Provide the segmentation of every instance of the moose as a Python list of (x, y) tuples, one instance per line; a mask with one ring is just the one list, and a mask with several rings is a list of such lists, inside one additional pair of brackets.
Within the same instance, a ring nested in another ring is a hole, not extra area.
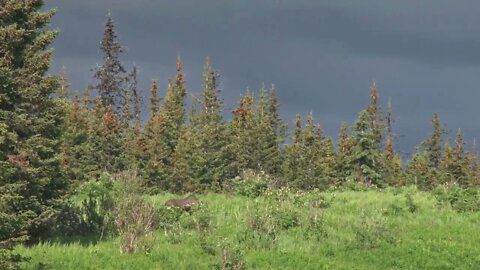
[(169, 207), (176, 207), (188, 212), (189, 210), (190, 212), (191, 207), (196, 205), (199, 204), (199, 199), (194, 195), (190, 195), (182, 199), (171, 199), (166, 201), (165, 205)]

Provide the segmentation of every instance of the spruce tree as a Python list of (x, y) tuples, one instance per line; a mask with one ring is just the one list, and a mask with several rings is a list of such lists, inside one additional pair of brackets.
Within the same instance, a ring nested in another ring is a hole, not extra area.
[(59, 77), (45, 75), (50, 67), (53, 50), (49, 48), (58, 32), (45, 30), (55, 11), (40, 11), (43, 5), (41, 0), (22, 1), (12, 0), (0, 0), (0, 111), (0, 268), (14, 268), (18, 257), (8, 252), (15, 244), (24, 240), (29, 236), (36, 236), (49, 229), (48, 224), (57, 206), (58, 199), (64, 194), (67, 184), (60, 168), (60, 140), (63, 117), (61, 102), (51, 99), (59, 87)]
[(176, 67), (177, 67), (175, 80), (169, 82), (165, 98), (160, 111), (166, 119), (165, 133), (163, 138), (170, 149), (171, 155), (174, 151), (179, 137), (181, 128), (185, 121), (185, 100), (187, 91), (183, 71), (183, 65), (180, 58), (177, 58)]
[(167, 124), (167, 120), (163, 114), (158, 113), (154, 113), (149, 119), (145, 127), (144, 134), (145, 151), (143, 156), (145, 167), (143, 170), (147, 181), (147, 184), (153, 191), (166, 190), (170, 189), (170, 183), (168, 182), (170, 171), (168, 161), (171, 151), (164, 138)]
[(279, 145), (284, 143), (287, 133), (287, 125), (281, 118), (278, 111), (279, 109), (279, 104), (276, 97), (274, 85), (268, 94), (263, 85), (259, 92), (259, 98), (255, 116), (255, 123), (256, 123), (253, 136), (256, 136), (257, 151), (255, 151), (254, 159), (254, 164), (256, 164), (258, 169), (272, 175), (279, 175), (281, 172), (281, 165), (283, 161), (282, 153), (280, 149)]
[(407, 183), (416, 185), (423, 190), (428, 190), (432, 189), (444, 181), (444, 176), (439, 168), (443, 154), (443, 147), (442, 149), (443, 138), (446, 133), (446, 129), (441, 126), (438, 114), (434, 113), (432, 120), (432, 124), (433, 130), (429, 137), (417, 147), (413, 157), (407, 164), (406, 169), (407, 179)]
[(69, 79), (69, 75), (67, 70), (65, 66), (62, 66), (61, 72), (59, 76), (59, 83), (60, 85), (57, 91), (56, 92), (56, 96), (61, 99), (67, 99), (70, 95), (70, 87), (71, 85)]
[[(88, 163), (88, 157), (91, 153), (88, 147), (89, 131), (90, 126), (91, 108), (87, 107), (87, 103), (83, 102), (78, 96), (75, 96), (72, 103), (67, 107), (62, 140), (62, 164), (68, 178), (76, 182), (85, 180), (89, 172), (87, 171), (92, 167)], [(89, 100), (88, 92), (85, 92), (86, 96), (84, 98)]]
[(441, 176), (438, 170), (430, 166), (429, 156), (427, 152), (423, 151), (415, 152), (412, 159), (407, 162), (406, 171), (406, 184), (414, 185), (423, 190), (430, 190), (434, 188), (438, 183)]
[(423, 149), (428, 153), (430, 164), (430, 166), (434, 168), (438, 168), (439, 166), (442, 155), (442, 151), (443, 137), (447, 132), (445, 128), (441, 126), (438, 114), (434, 113), (432, 120), (432, 126), (433, 130), (430, 136), (423, 144)]
[[(147, 184), (153, 191), (166, 190), (170, 189), (169, 177), (171, 173), (171, 169), (169, 166), (172, 151), (171, 147), (167, 144), (167, 129), (170, 123), (165, 113), (162, 111), (164, 107), (160, 103), (160, 99), (158, 96), (158, 85), (156, 80), (152, 80), (149, 111), (150, 110), (149, 118), (145, 126), (142, 140), (145, 145), (145, 151), (141, 159), (140, 163), (145, 165), (143, 171)], [(169, 88), (172, 86), (169, 82)]]
[(140, 92), (141, 92), (138, 88), (138, 74), (137, 67), (138, 66), (134, 65), (132, 70), (128, 77), (128, 92), (130, 96), (130, 103), (132, 103), (133, 111), (133, 117), (132, 117), (135, 121), (139, 121), (140, 119), (141, 110), (142, 106), (142, 97)]
[(89, 155), (87, 163), (92, 166), (89, 174), (91, 178), (98, 178), (102, 172), (116, 173), (125, 169), (125, 162), (123, 152), (122, 129), (120, 120), (119, 120), (111, 107), (105, 107), (100, 98), (97, 98), (96, 104), (93, 110), (91, 123), (89, 127), (89, 131), (88, 146), (90, 155)]
[(303, 151), (302, 146), (303, 141), (302, 138), (302, 118), (300, 114), (296, 114), (294, 121), (294, 130), (292, 136), (292, 143), (285, 145), (285, 157), (284, 161), (282, 165), (283, 176), (287, 182), (288, 185), (298, 188), (308, 188), (308, 183), (303, 184), (299, 174), (305, 169), (305, 159), (302, 152)]
[(472, 185), (476, 186), (480, 185), (480, 156), (478, 151), (478, 147), (476, 141), (476, 139), (474, 139), (472, 145), (470, 156), (471, 163), (470, 164), (470, 169), (473, 175), (472, 176), (472, 181), (473, 181)]
[(220, 91), (218, 87), (218, 74), (211, 66), (208, 58), (204, 69), (203, 80), (202, 102), (201, 105), (202, 109), (199, 116), (199, 122), (200, 126), (196, 127), (199, 132), (200, 145), (202, 152), (206, 154), (202, 170), (198, 172), (198, 179), (202, 185), (211, 187), (215, 189), (222, 188), (224, 180), (225, 181), (234, 177), (231, 165), (232, 155), (228, 148), (229, 143), (227, 130), (221, 113), (224, 105), (219, 95)]
[(375, 81), (374, 81), (370, 90), (370, 103), (366, 110), (368, 114), (368, 120), (370, 128), (373, 134), (377, 144), (380, 145), (381, 143), (384, 127), (384, 117), (379, 105), (379, 94), (377, 86)]
[(354, 144), (354, 140), (349, 134), (347, 123), (343, 120), (341, 127), (338, 137), (337, 144), (337, 162), (336, 167), (337, 177), (343, 185), (346, 181), (348, 176), (350, 176), (353, 172), (352, 164), (349, 163), (349, 159), (352, 154)]
[(384, 148), (383, 155), (383, 176), (385, 184), (391, 186), (404, 184), (404, 180), (402, 176), (402, 161), (400, 157), (396, 154), (394, 146), (394, 141), (393, 126), (392, 128), (393, 121), (391, 100), (389, 97), (388, 104), (388, 110), (386, 114), (386, 135)]
[(156, 80), (152, 80), (150, 94), (150, 104), (148, 110), (149, 108), (150, 114), (150, 118), (151, 116), (159, 111), (160, 99), (158, 96), (158, 84)]
[(275, 86), (272, 84), (269, 92), (268, 103), (268, 107), (269, 117), (272, 123), (270, 124), (275, 131), (277, 136), (277, 144), (283, 144), (288, 135), (288, 125), (281, 117), (279, 111), (280, 104), (277, 97), (276, 90)]
[(446, 178), (443, 182), (451, 183), (455, 183), (459, 185), (464, 187), (473, 185), (474, 181), (473, 176), (470, 165), (471, 163), (471, 157), (465, 148), (465, 144), (461, 130), (459, 129), (456, 136), (455, 143), (455, 147), (453, 148), (448, 144), (445, 145), (443, 156), (440, 163), (440, 168)]
[(296, 128), (292, 143), (285, 146), (284, 176), (290, 186), (301, 189), (307, 190), (317, 188), (324, 190), (334, 184), (336, 158), (333, 151), (333, 144), (330, 138), (323, 137), (321, 126), (315, 124), (314, 115), (310, 113), (308, 117), (304, 128), (301, 127), (301, 119), (298, 114), (295, 120)]
[(243, 171), (248, 169), (257, 170), (258, 169), (258, 161), (255, 156), (260, 147), (258, 144), (258, 138), (255, 132), (258, 131), (255, 116), (254, 106), (255, 100), (253, 95), (247, 92), (247, 94), (240, 97), (237, 108), (233, 110), (233, 118), (230, 125), (231, 142), (230, 146), (234, 155), (234, 160), (235, 174), (239, 175)]
[(382, 186), (386, 183), (382, 183), (382, 167), (380, 147), (380, 143), (378, 139), (378, 135), (375, 130), (370, 121), (370, 115), (367, 110), (361, 111), (357, 120), (352, 130), (352, 136), (355, 143), (353, 147), (351, 156), (347, 159), (349, 164), (353, 171), (349, 178), (355, 181), (371, 185)]
[(100, 96), (104, 107), (106, 108), (111, 107), (116, 114), (117, 118), (121, 116), (121, 111), (124, 104), (126, 102), (124, 94), (125, 90), (126, 75), (126, 71), (121, 62), (119, 56), (124, 51), (118, 40), (115, 32), (113, 19), (110, 13), (108, 13), (103, 36), (101, 43), (101, 49), (104, 54), (103, 58), (105, 63), (95, 69), (94, 77), (98, 82), (94, 87)]
[(215, 190), (221, 189), (226, 181), (233, 178), (234, 170), (232, 165), (233, 155), (229, 149), (228, 132), (222, 116), (221, 111), (223, 104), (219, 96), (218, 81), (218, 74), (211, 66), (209, 60), (207, 59), (203, 75), (203, 86), (202, 97), (199, 101), (200, 111), (197, 112), (195, 105), (198, 104), (194, 101), (193, 113), (190, 117), (190, 125), (184, 129), (176, 147), (177, 151), (174, 156), (173, 179), (182, 182), (175, 184), (180, 187), (188, 185), (191, 188), (211, 188)]

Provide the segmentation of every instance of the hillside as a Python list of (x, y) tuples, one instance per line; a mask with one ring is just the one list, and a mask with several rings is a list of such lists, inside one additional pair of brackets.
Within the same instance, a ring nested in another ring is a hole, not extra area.
[(163, 207), (164, 201), (173, 196), (169, 194), (149, 197), (149, 201), (160, 211), (166, 211), (161, 218), (163, 226), (147, 237), (138, 253), (123, 257), (119, 251), (118, 237), (100, 241), (96, 238), (51, 239), (27, 248), (18, 248), (19, 253), (31, 257), (31, 261), (25, 265), (27, 269), (211, 269), (214, 265), (221, 269), (240, 269), (242, 264), (249, 269), (475, 269), (480, 262), (480, 253), (478, 228), (480, 217), (478, 212), (459, 213), (447, 205), (440, 204), (431, 193), (416, 192), (414, 187), (381, 191), (341, 191), (326, 193), (295, 193), (279, 190), (258, 198), (213, 194), (198, 196), (203, 204), (191, 214), (186, 213), (175, 217), (174, 211)]

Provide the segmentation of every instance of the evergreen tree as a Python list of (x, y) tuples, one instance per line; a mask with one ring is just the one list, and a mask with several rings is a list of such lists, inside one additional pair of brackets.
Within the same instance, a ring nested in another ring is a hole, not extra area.
[(164, 190), (170, 189), (170, 183), (168, 182), (170, 171), (168, 159), (171, 151), (164, 138), (167, 124), (167, 120), (163, 114), (157, 112), (151, 115), (145, 127), (144, 134), (145, 151), (144, 151), (143, 156), (145, 167), (143, 170), (147, 181), (147, 185), (153, 189), (153, 191)]
[(347, 123), (343, 120), (341, 127), (338, 137), (337, 144), (337, 161), (336, 168), (337, 176), (343, 184), (347, 180), (348, 176), (350, 176), (353, 172), (352, 164), (349, 163), (349, 158), (351, 157), (353, 149), (355, 142), (353, 138), (349, 134)]
[(134, 65), (131, 73), (129, 74), (128, 79), (128, 93), (130, 93), (130, 97), (131, 97), (130, 103), (132, 103), (133, 107), (133, 118), (135, 121), (139, 121), (140, 119), (141, 110), (142, 106), (142, 97), (138, 88), (138, 80), (137, 76), (138, 76), (137, 66), (135, 65)]
[(441, 126), (439, 118), (437, 113), (434, 113), (432, 120), (432, 126), (433, 130), (429, 138), (423, 143), (422, 147), (428, 154), (429, 158), (430, 166), (437, 169), (439, 167), (440, 161), (442, 157), (442, 152), (443, 136), (447, 133), (446, 129)]
[(389, 97), (388, 104), (388, 110), (386, 116), (386, 136), (384, 149), (383, 156), (383, 167), (384, 171), (383, 175), (384, 181), (386, 184), (391, 186), (404, 184), (404, 180), (402, 178), (402, 161), (400, 157), (396, 154), (393, 141), (394, 139), (392, 124), (392, 109), (391, 100)]
[(257, 170), (258, 169), (258, 161), (255, 156), (260, 149), (258, 142), (258, 138), (255, 132), (258, 131), (255, 115), (254, 106), (255, 100), (253, 95), (247, 92), (246, 96), (241, 96), (237, 108), (233, 112), (233, 118), (231, 122), (230, 132), (231, 134), (231, 144), (230, 146), (235, 157), (234, 165), (236, 172), (235, 174), (239, 175), (243, 171), (248, 169)]
[(52, 10), (42, 12), (43, 1), (39, 0), (26, 1), (8, 0), (0, 0), (0, 111), (0, 268), (14, 268), (18, 257), (10, 254), (7, 250), (11, 249), (15, 244), (26, 239), (26, 235), (37, 236), (49, 228), (48, 224), (57, 206), (57, 202), (67, 188), (67, 184), (60, 168), (60, 140), (63, 117), (62, 101), (53, 101), (52, 97), (59, 87), (59, 77), (45, 76), (50, 66), (53, 50), (49, 48), (58, 32), (45, 30), (54, 14)]
[(185, 100), (187, 91), (183, 71), (183, 65), (179, 56), (176, 63), (177, 69), (175, 81), (169, 82), (166, 95), (162, 106), (160, 112), (166, 119), (165, 133), (163, 138), (170, 149), (170, 152), (173, 153), (180, 135), (180, 131), (185, 121)]
[(70, 87), (71, 85), (69, 81), (69, 75), (67, 70), (65, 66), (63, 66), (61, 70), (61, 72), (59, 76), (59, 87), (57, 91), (56, 92), (56, 96), (61, 99), (67, 99), (70, 95)]
[(407, 178), (407, 183), (417, 185), (420, 189), (427, 190), (433, 189), (436, 186), (442, 182), (445, 177), (439, 169), (443, 154), (442, 144), (443, 142), (443, 137), (446, 131), (443, 127), (442, 129), (439, 119), (438, 114), (434, 113), (432, 120), (433, 131), (429, 137), (417, 147), (416, 151), (412, 159), (407, 164), (406, 171), (408, 179)]
[(263, 85), (259, 92), (259, 100), (255, 115), (255, 123), (256, 123), (253, 136), (256, 137), (257, 151), (255, 151), (254, 160), (254, 164), (256, 164), (258, 169), (272, 175), (278, 175), (281, 171), (281, 165), (283, 161), (282, 153), (280, 150), (279, 145), (284, 143), (287, 133), (287, 125), (281, 118), (278, 111), (279, 109), (279, 104), (276, 97), (274, 85), (273, 84), (268, 97), (265, 88)]
[(124, 104), (126, 102), (124, 94), (125, 90), (126, 75), (126, 71), (119, 58), (121, 53), (123, 52), (123, 48), (117, 40), (117, 37), (115, 32), (113, 19), (110, 13), (108, 13), (103, 36), (101, 43), (101, 49), (104, 54), (103, 58), (104, 62), (103, 65), (96, 67), (94, 77), (98, 82), (94, 87), (98, 92), (101, 98), (104, 107), (106, 108), (111, 107), (119, 118), (121, 115), (121, 111)]
[[(62, 164), (68, 178), (75, 181), (85, 180), (89, 172), (88, 170), (92, 168), (88, 161), (87, 157), (91, 154), (88, 145), (91, 111), (86, 102), (82, 102), (78, 96), (75, 96), (73, 102), (67, 107), (62, 139)], [(84, 100), (89, 100), (88, 91), (85, 91)]]
[(235, 159), (236, 175), (244, 170), (248, 169), (265, 172), (269, 174), (276, 174), (280, 173), (281, 165), (281, 155), (278, 143), (282, 140), (277, 133), (276, 126), (277, 116), (272, 111), (265, 88), (262, 86), (259, 92), (258, 104), (253, 95), (248, 93), (240, 98), (238, 107), (233, 112), (233, 118), (231, 124), (231, 128), (232, 140), (231, 145), (233, 153), (235, 153)]
[(439, 170), (431, 167), (428, 153), (425, 151), (419, 151), (414, 154), (411, 160), (407, 162), (406, 170), (407, 178), (406, 184), (412, 184), (416, 185), (419, 189), (424, 190), (430, 190), (434, 188), (438, 184), (438, 180), (441, 176)]
[(471, 163), (471, 157), (465, 149), (465, 144), (461, 130), (458, 130), (455, 141), (455, 147), (453, 148), (446, 144), (444, 153), (442, 159), (440, 163), (440, 167), (446, 178), (444, 181), (448, 183), (456, 183), (464, 187), (472, 185), (474, 183), (473, 176), (470, 165)]
[(379, 94), (377, 86), (375, 81), (374, 81), (370, 91), (370, 103), (366, 110), (368, 114), (368, 119), (369, 127), (373, 133), (376, 144), (381, 145), (382, 137), (384, 129), (384, 122), (383, 124), (384, 116), (380, 110), (379, 101)]
[(158, 84), (156, 80), (152, 80), (150, 95), (150, 104), (149, 108), (150, 112), (150, 117), (159, 111), (159, 106), (160, 100), (158, 96)]
[(158, 85), (156, 80), (152, 80), (149, 111), (150, 110), (149, 118), (145, 126), (143, 134), (143, 141), (145, 144), (145, 151), (139, 164), (144, 164), (143, 173), (146, 179), (147, 185), (154, 190), (164, 189), (164, 190), (168, 189), (167, 182), (168, 173), (165, 161), (169, 152), (165, 143), (164, 136), (165, 134), (166, 120), (165, 116), (159, 113), (160, 107), (160, 99), (158, 96)]
[(378, 135), (371, 124), (368, 111), (364, 110), (361, 111), (353, 129), (352, 135), (355, 142), (351, 155), (348, 159), (349, 166), (353, 169), (353, 173), (349, 177), (353, 180), (382, 187), (385, 183), (382, 182), (382, 167), (380, 147), (380, 142), (378, 139)]
[(202, 95), (202, 110), (199, 116), (199, 121), (200, 127), (196, 127), (200, 132), (198, 135), (200, 139), (200, 144), (202, 152), (206, 154), (203, 166), (204, 169), (197, 174), (199, 180), (202, 185), (209, 185), (215, 189), (223, 187), (223, 182), (234, 177), (231, 165), (232, 155), (228, 148), (229, 143), (227, 130), (221, 112), (223, 104), (219, 96), (218, 81), (218, 73), (212, 67), (209, 60), (207, 58), (203, 76), (204, 81)]
[(195, 114), (191, 116), (190, 121), (191, 123), (182, 134), (177, 145), (177, 152), (174, 157), (173, 178), (183, 182), (176, 184), (184, 188), (187, 184), (191, 188), (211, 188), (215, 190), (221, 189), (225, 181), (234, 177), (234, 172), (232, 164), (233, 155), (229, 149), (228, 131), (223, 121), (221, 111), (223, 104), (219, 97), (218, 81), (218, 76), (216, 72), (211, 66), (207, 58), (203, 76), (204, 81), (203, 85), (202, 98), (199, 104), (201, 108), (200, 113), (194, 109)]
[(470, 165), (470, 169), (473, 175), (472, 176), (473, 185), (476, 186), (480, 185), (480, 157), (478, 151), (478, 147), (476, 141), (476, 139), (473, 140), (472, 149), (470, 154), (470, 158), (471, 162)]
[(281, 117), (279, 113), (279, 109), (280, 105), (276, 93), (276, 87), (272, 84), (269, 94), (268, 105), (269, 117), (272, 123), (270, 124), (275, 131), (277, 136), (277, 144), (283, 144), (288, 135), (288, 125)]
[(126, 136), (124, 140), (124, 149), (125, 161), (128, 169), (142, 173), (144, 172), (145, 168), (146, 161), (145, 154), (147, 147), (146, 137), (142, 128), (140, 120), (139, 119), (134, 121), (133, 127), (129, 128), (127, 132)]
[(295, 120), (296, 129), (294, 133), (293, 142), (285, 147), (284, 175), (289, 184), (296, 188), (308, 190), (309, 189), (319, 188), (323, 190), (334, 184), (336, 158), (333, 149), (333, 143), (330, 138), (325, 138), (319, 125), (315, 124), (314, 115), (310, 113), (307, 119), (305, 127), (301, 129), (301, 119), (298, 114)]
[(304, 156), (302, 144), (303, 142), (302, 133), (303, 135), (302, 124), (302, 119), (300, 114), (297, 114), (294, 120), (294, 129), (292, 137), (292, 143), (285, 145), (285, 159), (282, 167), (283, 171), (283, 176), (287, 182), (289, 186), (292, 186), (303, 189), (312, 188), (313, 184), (306, 182), (312, 179), (307, 179), (307, 181), (302, 181), (305, 179), (301, 179), (300, 173), (305, 172), (306, 166), (306, 160)]
[(96, 104), (93, 110), (91, 123), (89, 127), (89, 131), (88, 146), (90, 155), (88, 157), (86, 163), (91, 164), (90, 175), (93, 178), (98, 178), (101, 172), (105, 171), (111, 173), (116, 173), (125, 169), (125, 164), (123, 152), (122, 129), (121, 124), (111, 107), (105, 107), (100, 98), (97, 98)]

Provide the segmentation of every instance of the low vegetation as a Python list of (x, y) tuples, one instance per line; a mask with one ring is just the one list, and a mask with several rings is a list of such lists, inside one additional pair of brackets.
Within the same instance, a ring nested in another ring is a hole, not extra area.
[(119, 199), (113, 217), (116, 228), (101, 239), (98, 232), (82, 236), (54, 237), (29, 246), (17, 246), (16, 252), (30, 259), (21, 265), (26, 269), (421, 269), (474, 269), (480, 262), (479, 236), (476, 232), (479, 226), (480, 208), (471, 204), (465, 208), (459, 208), (457, 201), (480, 201), (478, 197), (458, 193), (457, 189), (443, 186), (440, 192), (419, 192), (415, 187), (355, 191), (347, 189), (324, 192), (315, 191), (301, 192), (287, 188), (279, 189), (268, 189), (254, 198), (246, 195), (206, 193), (198, 196), (201, 203), (188, 211), (165, 206), (165, 202), (175, 196), (167, 194)]

